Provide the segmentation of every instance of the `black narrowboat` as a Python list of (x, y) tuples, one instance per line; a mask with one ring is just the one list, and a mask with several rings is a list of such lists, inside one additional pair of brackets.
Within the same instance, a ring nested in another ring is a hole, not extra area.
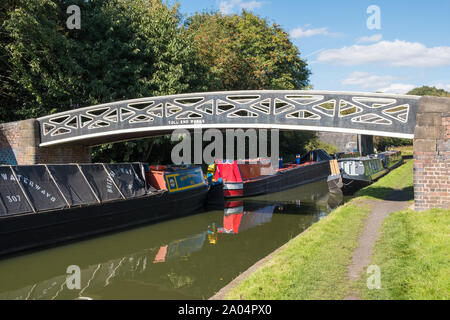
[(0, 166), (0, 255), (38, 247), (45, 246), (146, 223), (177, 217), (191, 213), (202, 207), (206, 200), (208, 189), (200, 167), (185, 168), (169, 167), (153, 168), (135, 163), (126, 164), (83, 164), (12, 166)]

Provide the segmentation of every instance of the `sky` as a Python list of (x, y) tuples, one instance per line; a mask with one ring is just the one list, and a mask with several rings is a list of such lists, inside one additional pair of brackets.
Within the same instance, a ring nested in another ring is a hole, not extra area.
[(450, 0), (408, 0), (339, 0), (178, 0), (181, 14), (187, 16), (197, 12), (214, 10), (227, 14), (239, 13), (245, 9), (278, 24), (289, 33), (292, 41), (299, 49), (301, 58), (306, 59), (312, 73), (310, 80), (314, 90), (373, 92), (377, 91), (403, 94), (415, 87), (425, 85), (434, 86), (450, 91)]

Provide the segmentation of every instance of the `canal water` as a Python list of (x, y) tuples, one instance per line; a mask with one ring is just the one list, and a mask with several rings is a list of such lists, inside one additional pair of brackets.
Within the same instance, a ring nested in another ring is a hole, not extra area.
[[(0, 299), (130, 299), (207, 299), (249, 267), (278, 248), (325, 216), (342, 202), (342, 196), (328, 193), (326, 181), (321, 181), (275, 194), (265, 195), (226, 203), (226, 208), (207, 210), (185, 217), (38, 251), (30, 252), (0, 260)], [(77, 285), (68, 266), (77, 266), (81, 272), (79, 288), (69, 289), (68, 286)]]

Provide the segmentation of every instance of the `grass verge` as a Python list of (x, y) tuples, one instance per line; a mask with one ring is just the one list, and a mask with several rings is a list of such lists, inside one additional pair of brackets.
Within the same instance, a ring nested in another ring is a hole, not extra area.
[(450, 210), (433, 209), (425, 212), (416, 212), (409, 210), (393, 213), (385, 220), (380, 238), (376, 244), (373, 259), (373, 263), (381, 268), (381, 290), (368, 290), (365, 282), (361, 284), (362, 296), (366, 299), (424, 300), (450, 299), (450, 258), (449, 254), (450, 242)]
[(414, 196), (413, 185), (413, 159), (404, 161), (406, 162), (401, 166), (367, 187), (360, 190), (355, 194), (355, 197), (364, 197), (380, 199), (385, 199), (390, 193), (396, 189), (399, 190), (403, 190), (409, 193), (411, 200)]
[(353, 252), (358, 245), (357, 241), (365, 220), (370, 210), (369, 206), (355, 200), (339, 208), (322, 220), (310, 227), (307, 232), (289, 242), (284, 249), (276, 254), (271, 261), (253, 273), (227, 294), (226, 299), (237, 299), (241, 298), (246, 300), (265, 299), (285, 300), (302, 299), (343, 299), (350, 289), (346, 278), (348, 266), (351, 262)]
[(292, 240), (267, 263), (241, 282), (227, 294), (226, 299), (244, 299), (248, 300), (261, 299), (287, 300), (298, 299), (342, 299), (356, 289), (364, 299), (450, 299), (450, 260), (448, 248), (450, 247), (450, 210), (436, 209), (420, 213), (409, 210), (393, 213), (384, 221), (381, 235), (374, 249), (373, 263), (381, 268), (381, 290), (371, 290), (367, 288), (365, 275), (359, 283), (351, 283), (347, 277), (348, 268), (366, 219), (371, 209), (368, 200), (385, 199), (395, 189), (402, 190), (413, 199), (413, 160), (407, 160), (405, 164), (370, 186), (359, 191), (354, 199), (311, 227), (302, 235)]
[(269, 299), (281, 300), (304, 299), (342, 299), (355, 289), (355, 284), (349, 282), (347, 276), (353, 253), (358, 245), (358, 239), (363, 229), (366, 218), (372, 209), (366, 199), (383, 199), (395, 189), (412, 189), (413, 182), (412, 175), (413, 160), (407, 160), (405, 164), (358, 193), (356, 198), (334, 211), (324, 219), (310, 227), (307, 232), (287, 243), (284, 249), (275, 254), (273, 259), (253, 273), (228, 292), (226, 299), (264, 300)]

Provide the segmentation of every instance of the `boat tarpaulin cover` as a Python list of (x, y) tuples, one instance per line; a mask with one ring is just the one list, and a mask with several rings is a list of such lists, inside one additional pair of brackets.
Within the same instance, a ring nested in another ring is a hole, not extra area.
[(108, 170), (109, 174), (113, 179), (115, 183), (118, 187), (122, 193), (127, 199), (145, 195), (146, 194), (144, 181), (140, 177), (135, 171), (132, 164), (105, 164), (106, 169)]
[(243, 180), (249, 180), (257, 178), (264, 176), (271, 175), (275, 174), (276, 172), (273, 168), (270, 159), (255, 159), (253, 160), (238, 160), (237, 162), (240, 173)]
[(332, 159), (331, 156), (329, 156), (327, 152), (321, 149), (316, 149), (318, 150), (313, 150), (302, 156), (300, 162), (301, 163), (313, 162), (328, 161)]
[(29, 213), (33, 211), (25, 197), (12, 172), (10, 167), (4, 166), (0, 166), (0, 216), (12, 215), (17, 214)]
[(28, 166), (12, 166), (12, 168), (16, 174), (17, 177), (28, 198), (37, 212), (54, 209), (61, 209), (67, 207), (67, 205), (57, 187), (51, 178), (49, 173), (44, 165), (32, 165)]
[(144, 173), (143, 169), (144, 169), (143, 165), (140, 163), (132, 163), (133, 168), (138, 177), (143, 181), (145, 181)]
[(59, 187), (64, 196), (70, 205), (75, 205), (93, 204), (98, 203), (88, 184), (84, 178), (77, 165), (47, 165), (48, 168)]
[(217, 167), (215, 179), (217, 180), (220, 178), (222, 178), (224, 182), (242, 182), (242, 178), (236, 161), (228, 160), (216, 160)]
[(107, 201), (117, 200), (122, 198), (118, 190), (110, 179), (107, 173), (101, 164), (81, 164), (80, 166), (83, 172), (95, 193), (102, 202)]

